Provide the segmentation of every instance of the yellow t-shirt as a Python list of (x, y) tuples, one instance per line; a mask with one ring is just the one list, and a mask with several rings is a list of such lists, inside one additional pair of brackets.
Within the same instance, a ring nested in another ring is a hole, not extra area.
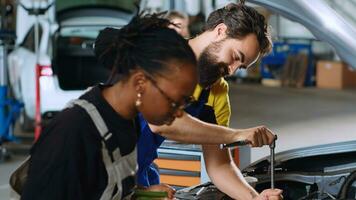
[[(218, 124), (224, 126), (229, 126), (229, 124), (231, 113), (231, 109), (230, 105), (228, 92), (229, 88), (228, 84), (224, 78), (222, 78), (216, 82), (210, 89), (210, 93), (206, 105), (211, 106), (214, 110), (214, 111), (216, 118)], [(199, 97), (203, 89), (200, 85), (197, 85), (193, 94), (193, 95), (196, 100), (200, 98)]]

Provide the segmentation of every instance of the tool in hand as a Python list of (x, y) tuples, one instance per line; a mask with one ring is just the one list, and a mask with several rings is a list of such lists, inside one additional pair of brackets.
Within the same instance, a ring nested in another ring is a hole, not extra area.
[(246, 140), (239, 140), (241, 141), (232, 142), (234, 143), (224, 144), (220, 144), (220, 149), (228, 148), (231, 149), (237, 148), (237, 147), (246, 145), (250, 144), (250, 142)]
[(275, 179), (274, 175), (276, 174), (274, 174), (275, 168), (275, 143), (277, 139), (277, 135), (276, 134), (275, 138), (271, 144), (269, 145), (270, 149), (270, 167), (271, 183), (271, 189), (274, 189), (275, 187)]

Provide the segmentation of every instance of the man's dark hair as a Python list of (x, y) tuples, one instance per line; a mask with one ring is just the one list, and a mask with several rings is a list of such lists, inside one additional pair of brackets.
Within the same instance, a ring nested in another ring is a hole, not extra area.
[[(167, 27), (171, 24), (167, 19), (163, 18), (164, 13), (157, 14), (138, 14), (126, 25), (120, 29), (110, 28), (106, 28), (100, 32), (95, 42), (95, 48), (94, 50), (99, 62), (109, 69), (113, 69), (113, 73), (123, 76), (128, 75), (132, 69), (142, 69), (146, 72), (152, 75), (157, 75), (169, 71), (168, 61), (175, 60), (184, 63), (188, 63), (196, 66), (196, 58), (191, 48), (186, 40), (175, 31)], [(177, 65), (180, 67), (184, 65)]]
[(262, 55), (266, 55), (271, 51), (272, 47), (272, 43), (270, 33), (267, 25), (265, 21), (265, 17), (259, 13), (253, 8), (245, 5), (245, 0), (241, 0), (238, 4), (231, 3), (222, 8), (218, 9), (214, 11), (210, 14), (204, 27), (203, 26), (203, 31), (212, 30), (219, 24), (223, 23), (228, 27), (226, 32), (228, 37), (241, 39), (248, 35), (252, 33), (256, 35), (260, 46), (260, 51)]

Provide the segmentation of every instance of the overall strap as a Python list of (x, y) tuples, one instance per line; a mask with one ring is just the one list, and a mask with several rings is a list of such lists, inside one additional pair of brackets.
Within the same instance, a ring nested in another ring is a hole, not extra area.
[[(112, 135), (109, 131), (107, 126), (99, 112), (93, 104), (85, 100), (79, 99), (69, 102), (69, 106), (77, 105), (83, 108), (88, 113), (99, 132), (101, 136), (102, 140), (102, 156), (105, 167), (107, 172), (108, 178), (108, 183), (100, 199), (101, 200), (112, 200), (121, 199), (123, 192), (122, 184), (122, 180), (130, 176), (134, 176), (137, 170), (137, 152), (136, 147), (132, 152), (125, 156), (121, 156), (121, 152), (119, 148), (116, 148), (112, 153), (112, 159), (107, 148), (107, 143)], [(117, 186), (117, 192), (113, 195), (114, 191)]]
[[(109, 131), (102, 117), (96, 108), (93, 104), (85, 100), (81, 99), (77, 99), (68, 103), (67, 107), (72, 107), (75, 105), (77, 105), (84, 109), (88, 114), (99, 132), (102, 139), (102, 143), (101, 141), (102, 147), (101, 151), (102, 153), (102, 158), (104, 163), (108, 178), (108, 182), (106, 187), (100, 199), (101, 200), (111, 200), (117, 181), (118, 183), (115, 167), (112, 160), (108, 150), (107, 147), (106, 142), (110, 139), (112, 135)], [(121, 191), (122, 189), (123, 188), (118, 189)]]
[(70, 101), (67, 106), (68, 107), (72, 107), (73, 105), (77, 105), (81, 107), (86, 110), (98, 130), (100, 134), (100, 135), (104, 141), (108, 141), (112, 135), (109, 131), (106, 124), (102, 118), (100, 114), (96, 108), (93, 104), (85, 100), (81, 99), (75, 99), (77, 100)]
[[(122, 159), (121, 153), (119, 148), (117, 148), (112, 152), (113, 158), (111, 158), (109, 150), (107, 148), (107, 143), (109, 139), (110, 139), (112, 135), (109, 130), (99, 112), (93, 104), (85, 100), (81, 99), (77, 99), (68, 103), (68, 107), (72, 107), (75, 105), (82, 107), (88, 114), (92, 120), (94, 124), (98, 130), (102, 139), (102, 147), (101, 151), (103, 160), (108, 177), (108, 183), (100, 199), (103, 200), (120, 199), (122, 195), (122, 181), (124, 177), (120, 174), (123, 172), (117, 170), (115, 165), (122, 165), (126, 162)], [(133, 170), (126, 170), (129, 171), (123, 174), (131, 174)], [(117, 186), (117, 192), (113, 195), (114, 191)], [(122, 163), (118, 163), (118, 161), (123, 161)], [(135, 153), (137, 151), (132, 151)]]
[(209, 97), (210, 93), (210, 89), (203, 89), (199, 97), (198, 101), (205, 104), (206, 103), (208, 102)]

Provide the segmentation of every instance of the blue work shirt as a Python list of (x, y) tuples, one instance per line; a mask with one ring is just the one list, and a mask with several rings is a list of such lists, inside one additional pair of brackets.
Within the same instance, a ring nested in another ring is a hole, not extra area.
[[(138, 165), (139, 167), (137, 175), (138, 181), (138, 185), (145, 186), (155, 185), (160, 183), (158, 170), (153, 163), (153, 162), (158, 156), (157, 150), (166, 138), (152, 132), (147, 122), (140, 113), (139, 117), (141, 132), (138, 142), (137, 151), (138, 149)], [(210, 90), (203, 90), (199, 97), (199, 100), (195, 102), (186, 108), (185, 111), (191, 115), (200, 119), (200, 115), (208, 116), (214, 119), (207, 120), (201, 119), (208, 122), (216, 123), (214, 112), (209, 109), (205, 109), (206, 105), (205, 105), (208, 100)], [(205, 112), (209, 111), (208, 115)]]

